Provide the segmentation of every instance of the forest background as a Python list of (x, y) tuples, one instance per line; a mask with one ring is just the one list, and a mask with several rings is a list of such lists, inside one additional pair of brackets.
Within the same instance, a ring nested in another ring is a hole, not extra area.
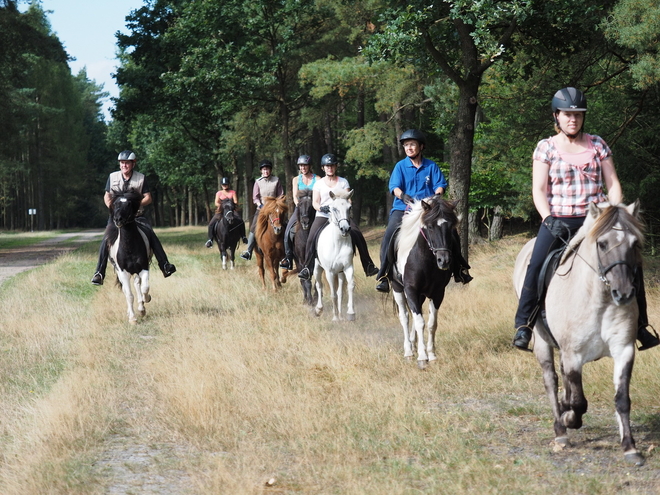
[(556, 89), (575, 85), (588, 97), (587, 132), (602, 136), (612, 148), (627, 202), (640, 198), (648, 227), (651, 253), (655, 252), (660, 224), (660, 147), (657, 137), (660, 132), (660, 6), (653, 0), (592, 1), (588, 0), (457, 0), (453, 1), (327, 0), (147, 0), (141, 8), (126, 14), (127, 34), (116, 33), (120, 65), (115, 76), (120, 89), (109, 123), (100, 111), (104, 90), (83, 71), (72, 75), (68, 56), (38, 1), (21, 13), (14, 0), (0, 0), (0, 230), (25, 230), (32, 227), (28, 209), (38, 210), (34, 227), (40, 230), (104, 226), (108, 215), (101, 196), (108, 173), (117, 169), (116, 154), (127, 147), (138, 155), (138, 169), (148, 176), (154, 199), (152, 220), (156, 226), (202, 225), (213, 215), (213, 198), (222, 176), (229, 176), (242, 201), (244, 219), (252, 217), (251, 191), (260, 159), (270, 158), (289, 195), (298, 154), (310, 154), (318, 174), (321, 155), (334, 152), (342, 163), (339, 174), (348, 178), (355, 191), (354, 214), (356, 221), (373, 225), (384, 222), (392, 200), (386, 189), (390, 171), (404, 155), (396, 137), (409, 128), (420, 128), (428, 137), (426, 156), (437, 162), (448, 177), (450, 197), (456, 199), (469, 227), (461, 233), (470, 242), (501, 237), (507, 225), (539, 222), (531, 198), (531, 154), (538, 140), (554, 134), (549, 103)]

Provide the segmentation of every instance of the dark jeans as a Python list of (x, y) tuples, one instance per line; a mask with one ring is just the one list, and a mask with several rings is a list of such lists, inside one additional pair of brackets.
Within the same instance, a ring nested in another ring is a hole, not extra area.
[(388, 277), (390, 270), (390, 262), (388, 259), (389, 246), (396, 231), (400, 226), (405, 212), (401, 210), (393, 210), (390, 214), (387, 227), (382, 240), (380, 250), (380, 269), (377, 275), (377, 281), (383, 277)]
[(293, 247), (292, 230), (295, 225), (298, 221), (298, 208), (296, 207), (287, 224), (284, 237), (285, 256), (288, 260), (292, 260), (294, 257)]

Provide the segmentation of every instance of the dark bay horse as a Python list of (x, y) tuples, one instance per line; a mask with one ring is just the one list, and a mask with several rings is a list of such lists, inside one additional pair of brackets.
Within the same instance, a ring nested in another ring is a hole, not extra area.
[(221, 220), (216, 223), (214, 235), (222, 260), (222, 268), (227, 270), (227, 261), (229, 258), (230, 269), (234, 269), (235, 254), (236, 248), (239, 242), (245, 235), (245, 223), (239, 218), (237, 218), (235, 204), (231, 198), (223, 199), (218, 212), (222, 215)]
[(288, 208), (286, 202), (286, 197), (283, 195), (277, 198), (269, 197), (263, 198), (264, 204), (258, 216), (255, 230), (257, 265), (264, 289), (265, 289), (265, 271), (267, 270), (271, 277), (273, 290), (277, 290), (281, 285), (279, 274), (279, 262), (285, 256), (284, 243), (284, 227)]
[[(417, 357), (419, 369), (424, 369), (429, 362), (436, 359), (434, 344), (437, 324), (437, 313), (445, 295), (445, 289), (451, 279), (451, 256), (454, 239), (453, 230), (457, 228), (458, 220), (455, 210), (455, 204), (447, 201), (437, 195), (427, 199), (413, 202), (411, 209), (403, 217), (396, 243), (396, 259), (393, 264), (392, 289), (404, 335), (404, 356), (411, 360), (413, 356), (413, 342), (417, 340)], [(424, 335), (425, 320), (422, 311), (422, 306), (427, 298), (429, 299), (428, 310), (428, 339), (425, 344)], [(409, 309), (412, 314), (412, 327), (409, 331)]]
[(133, 191), (122, 193), (114, 191), (111, 194), (111, 203), (110, 207), (112, 222), (107, 228), (107, 236), (109, 259), (113, 266), (117, 275), (117, 279), (126, 297), (128, 318), (131, 324), (137, 324), (137, 318), (133, 309), (134, 298), (131, 287), (131, 278), (136, 289), (138, 304), (138, 314), (143, 317), (146, 313), (144, 304), (151, 300), (149, 293), (149, 266), (153, 253), (146, 236), (137, 226), (136, 218), (143, 195)]
[[(316, 212), (312, 205), (312, 192), (310, 189), (298, 190), (298, 203), (297, 207), (298, 213), (298, 221), (295, 233), (293, 250), (296, 264), (296, 269), (288, 272), (284, 272), (282, 276), (282, 282), (286, 281), (287, 276), (298, 272), (301, 266), (302, 260), (306, 260), (306, 245), (309, 234), (309, 229), (315, 218)], [(312, 284), (311, 280), (300, 279), (304, 302), (310, 305), (314, 305), (314, 297), (312, 293)]]
[[(639, 203), (627, 206), (591, 205), (583, 225), (571, 241), (548, 287), (545, 300), (547, 328), (542, 318), (538, 318), (534, 330), (534, 352), (542, 368), (545, 387), (554, 415), (555, 443), (563, 447), (568, 445), (567, 428), (576, 429), (582, 427), (582, 416), (586, 413), (588, 403), (583, 391), (582, 372), (584, 364), (610, 355), (614, 362), (613, 380), (615, 391), (615, 407), (625, 459), (637, 465), (644, 464), (644, 457), (637, 449), (630, 429), (630, 406), (629, 386), (634, 365), (638, 315), (635, 282), (636, 271), (641, 264), (641, 248), (644, 238), (639, 215)], [(523, 247), (517, 259), (514, 270), (514, 285), (519, 296), (533, 246), (534, 238)], [(558, 380), (554, 362), (554, 345), (558, 345), (563, 391), (560, 398), (558, 394)]]

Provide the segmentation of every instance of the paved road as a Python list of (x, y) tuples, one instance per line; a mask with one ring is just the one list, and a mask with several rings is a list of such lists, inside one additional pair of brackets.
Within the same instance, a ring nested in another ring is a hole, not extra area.
[(19, 273), (33, 268), (48, 262), (65, 253), (73, 251), (81, 244), (95, 240), (100, 240), (104, 230), (99, 229), (72, 233), (67, 233), (41, 242), (27, 247), (7, 249), (0, 249), (0, 285), (13, 276)]

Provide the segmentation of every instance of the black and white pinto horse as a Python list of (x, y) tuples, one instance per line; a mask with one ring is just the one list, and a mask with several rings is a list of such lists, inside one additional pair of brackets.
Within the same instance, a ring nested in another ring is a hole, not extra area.
[(227, 270), (227, 261), (229, 260), (230, 269), (234, 270), (235, 252), (238, 244), (241, 238), (245, 237), (245, 223), (240, 219), (236, 217), (234, 201), (230, 198), (222, 200), (220, 207), (220, 211), (222, 214), (222, 219), (216, 223), (214, 235), (221, 256), (223, 269)]
[[(459, 224), (454, 205), (437, 195), (427, 199), (413, 202), (411, 209), (404, 215), (395, 245), (396, 257), (393, 264), (392, 287), (401, 325), (404, 333), (404, 358), (413, 359), (413, 343), (417, 341), (417, 361), (420, 369), (424, 369), (430, 361), (436, 360), (435, 349), (435, 335), (437, 324), (437, 313), (444, 298), (446, 287), (451, 279), (451, 258), (453, 238), (453, 230)], [(428, 339), (425, 344), (424, 335), (425, 324), (422, 307), (428, 297)], [(409, 309), (412, 314), (412, 327), (409, 331)]]
[[(567, 428), (576, 429), (582, 427), (582, 416), (586, 413), (588, 404), (582, 385), (582, 371), (584, 364), (608, 356), (614, 360), (613, 378), (615, 393), (614, 399), (622, 446), (626, 460), (637, 465), (644, 464), (644, 457), (637, 449), (631, 432), (629, 387), (634, 363), (638, 315), (635, 282), (636, 271), (641, 264), (641, 248), (644, 238), (639, 216), (639, 204), (611, 206), (605, 203), (598, 206), (592, 203), (583, 225), (572, 240), (548, 286), (545, 299), (546, 319), (538, 317), (534, 330), (534, 352), (542, 368), (545, 388), (552, 407), (554, 418), (555, 443), (562, 447), (568, 446)], [(519, 296), (534, 243), (533, 238), (522, 249), (516, 260), (513, 282)], [(555, 346), (559, 347), (560, 369), (563, 385), (562, 395), (558, 395), (558, 378), (555, 370), (554, 353)]]
[(136, 217), (143, 195), (133, 191), (122, 193), (112, 191), (111, 196), (111, 203), (110, 207), (112, 222), (107, 229), (107, 236), (109, 259), (115, 270), (118, 282), (121, 286), (126, 298), (129, 323), (136, 324), (137, 318), (134, 309), (134, 298), (131, 286), (132, 279), (136, 289), (138, 304), (137, 310), (140, 317), (146, 314), (145, 304), (151, 300), (149, 293), (149, 267), (153, 253), (146, 235), (138, 228)]

